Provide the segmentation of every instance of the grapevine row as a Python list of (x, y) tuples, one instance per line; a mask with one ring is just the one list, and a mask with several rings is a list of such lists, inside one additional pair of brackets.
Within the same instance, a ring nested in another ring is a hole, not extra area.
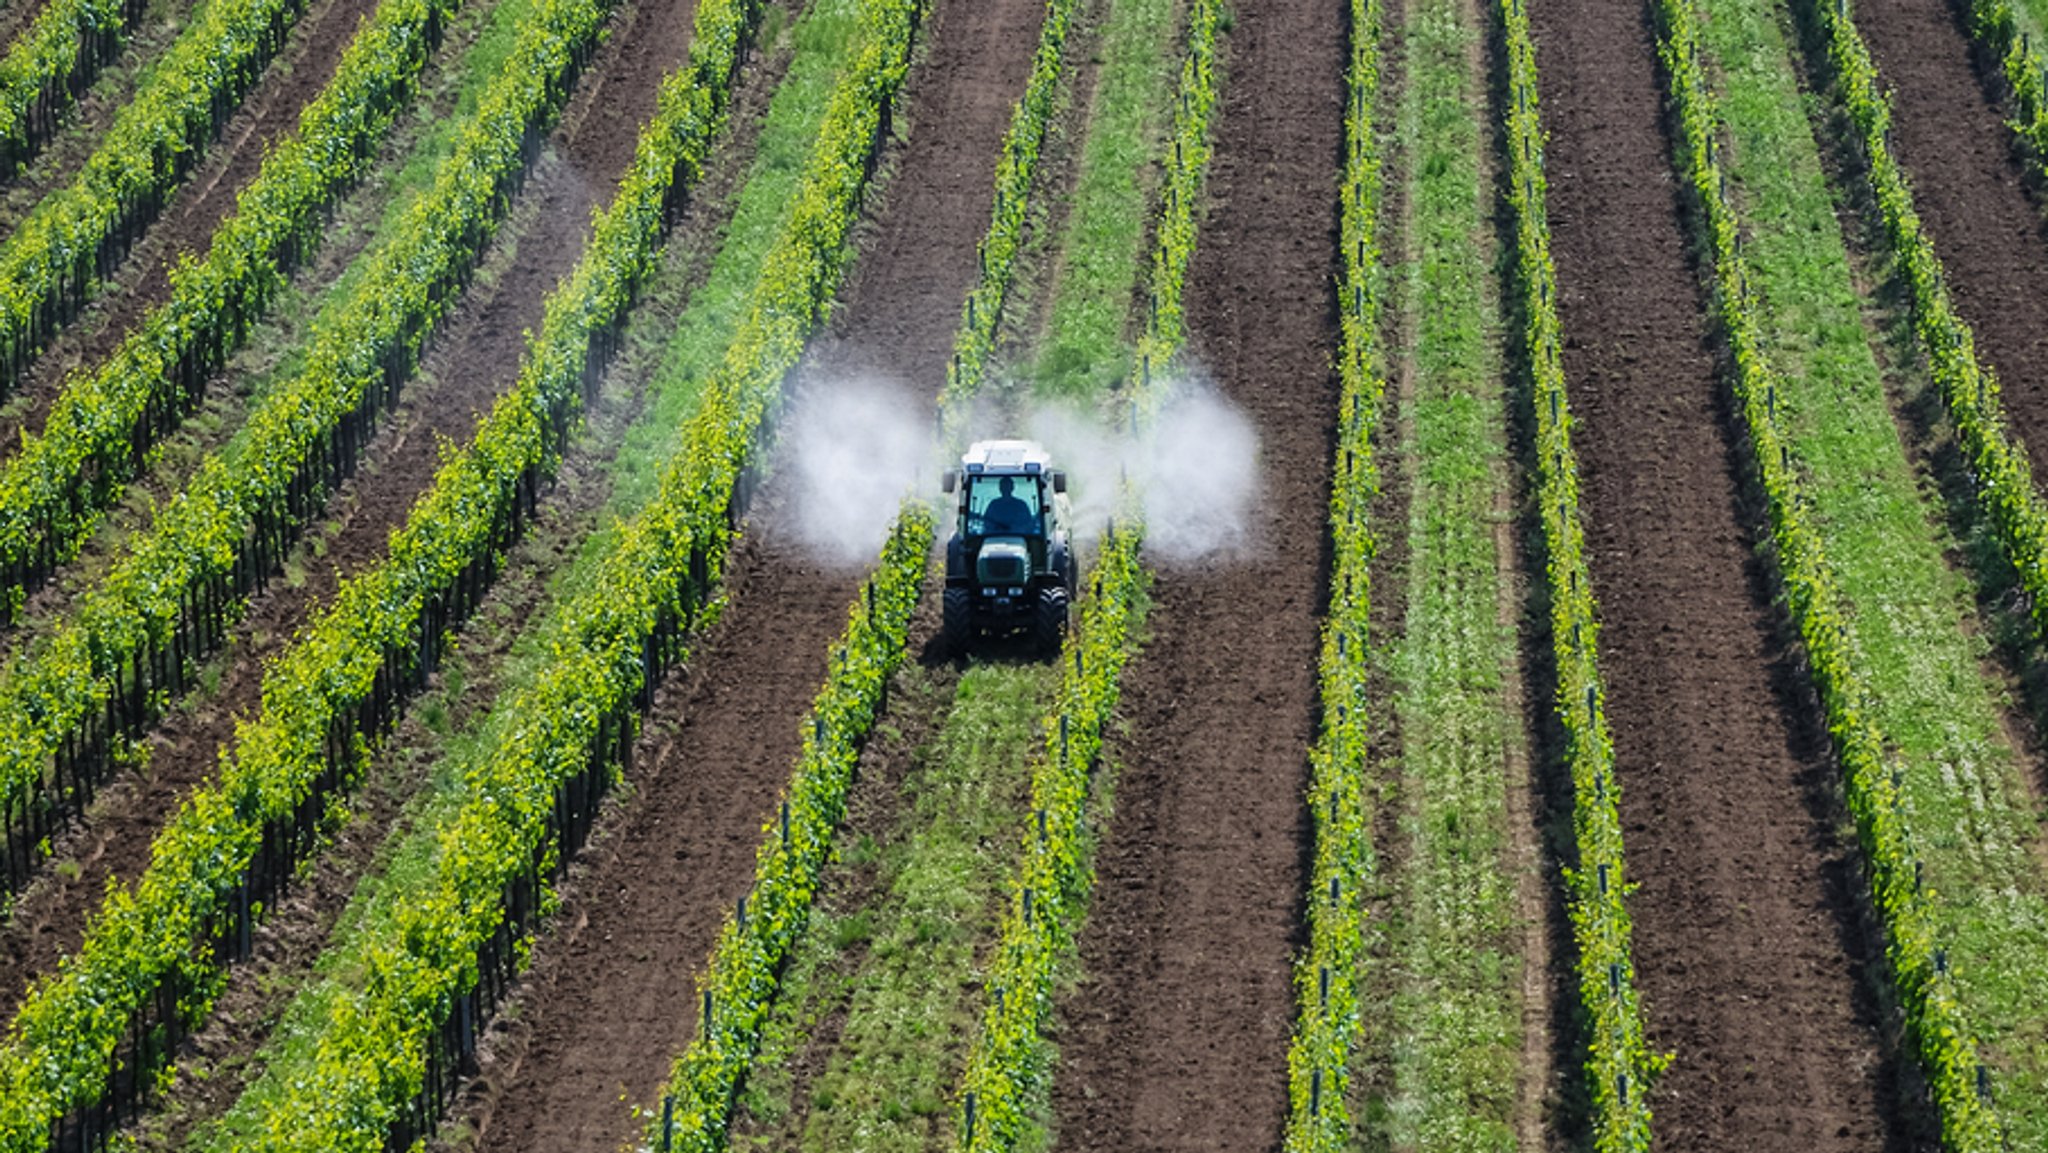
[(864, 13), (870, 35), (835, 90), (789, 221), (757, 284), (749, 312), (686, 430), (684, 450), (663, 475), (655, 502), (624, 526), (590, 586), (542, 625), (553, 655), (534, 682), (499, 703), (487, 746), (470, 768), (462, 807), (440, 831), (429, 873), (386, 923), (370, 929), (363, 980), (336, 992), (327, 1015), (316, 1024), (310, 1066), (279, 1079), (252, 1143), (267, 1150), (364, 1149), (381, 1145), (406, 1102), (416, 1103), (394, 1137), (406, 1145), (426, 1127), (518, 956), (521, 932), (548, 899), (544, 879), (587, 830), (597, 796), (625, 757), (654, 682), (653, 653), (670, 653), (723, 570), (755, 441), (839, 276), (847, 237), (888, 125), (921, 8), (917, 0), (873, 0)]
[(12, 387), (46, 338), (84, 303), (119, 262), (285, 42), (305, 0), (211, 0), (166, 51), (69, 186), (45, 197), (0, 245), (0, 393)]
[[(746, 914), (728, 917), (699, 984), (705, 998), (696, 1036), (672, 1064), (662, 1114), (647, 1132), (648, 1149), (713, 1152), (724, 1147), (735, 1091), (753, 1057), (788, 954), (804, 930), (861, 747), (878, 711), (887, 678), (902, 659), (908, 640), (907, 616), (877, 625), (872, 605), (857, 605), (812, 710), (812, 733), (795, 767), (776, 823), (765, 828)], [(999, 319), (1014, 279), (1040, 154), (1063, 75), (1067, 37), (1079, 0), (1048, 0), (1033, 71), (1006, 133), (996, 168), (992, 222), (980, 246), (982, 275), (967, 297), (941, 402), (941, 426), (953, 431), (964, 419), (992, 364)], [(927, 509), (912, 503), (893, 526), (871, 587), (909, 592), (913, 603), (934, 541), (934, 519)]]
[(1701, 214), (1711, 247), (1717, 317), (1733, 358), (1733, 390), (1766, 501), (1777, 570), (1801, 638), (1845, 778), (1846, 797), (1867, 863), (1874, 903), (1886, 927), (1887, 955), (1912, 1043), (1917, 1050), (1936, 1105), (1944, 1147), (1959, 1153), (1991, 1153), (2003, 1147), (2002, 1124), (1982, 1093), (1983, 1067), (1943, 949), (1937, 947), (1930, 894), (1921, 889), (1897, 779), (1884, 763), (1884, 741), (1870, 717), (1869, 690), (1854, 662), (1853, 644), (1836, 578), (1826, 557), (1786, 434), (1778, 428), (1775, 372), (1764, 356), (1739, 235), (1738, 215), (1728, 196), (1717, 137), (1718, 118), (1706, 82), (1689, 0), (1659, 0), (1660, 48), (1677, 116), (1679, 162)]
[(1619, 795), (1597, 651), (1598, 618), (1584, 542), (1577, 459), (1570, 440), (1573, 422), (1562, 362), (1562, 327), (1555, 306), (1555, 272), (1551, 256), (1536, 57), (1524, 0), (1500, 0), (1496, 5), (1507, 62), (1505, 108), (1510, 181), (1509, 201), (1516, 230), (1514, 276), (1533, 415), (1537, 510), (1541, 520), (1556, 690), (1554, 707), (1564, 739), (1563, 755), (1572, 783), (1576, 867), (1566, 871), (1567, 901), (1576, 949), (1576, 974), (1587, 1045), (1585, 1074), (1595, 1147), (1601, 1153), (1641, 1153), (1652, 1145), (1648, 1082), (1664, 1063), (1647, 1049), (1634, 965)]
[[(1898, 267), (1909, 290), (1915, 332), (1962, 448), (1979, 504), (2026, 593), (2037, 630), (2048, 637), (2048, 505), (2037, 491), (2026, 449), (2009, 432), (1996, 376), (1976, 360), (1972, 330), (1956, 311), (1946, 289), (1942, 265), (1916, 211), (1907, 177), (1893, 150), (1890, 137), (1891, 104), (1879, 85), (1876, 67), (1844, 0), (1811, 5), (1824, 33), (1837, 94), (1857, 131), (1868, 180)], [(2023, 108), (2033, 107), (2022, 122), (2037, 148), (2048, 144), (2048, 114), (2039, 107), (2044, 81), (2037, 60), (2028, 85), (2015, 81)], [(2013, 56), (2033, 53), (2029, 41), (2008, 43)], [(1979, 3), (1978, 23), (1992, 19)], [(2009, 32), (2011, 14), (2006, 10), (2001, 18)]]
[(1384, 390), (1378, 351), (1379, 301), (1373, 287), (1379, 264), (1378, 235), (1383, 172), (1375, 140), (1382, 8), (1377, 0), (1349, 0), (1345, 171), (1341, 185), (1339, 315), (1339, 437), (1331, 497), (1332, 570), (1329, 617), (1320, 640), (1319, 679), (1322, 727), (1311, 753), (1310, 808), (1314, 843), (1305, 913), (1310, 940), (1295, 969), (1296, 1025), (1289, 1049), (1289, 1105), (1285, 1143), (1287, 1153), (1349, 1150), (1354, 1131), (1347, 1100), (1351, 1061), (1363, 1032), (1357, 981), (1366, 950), (1368, 913), (1362, 895), (1375, 867), (1365, 782), (1366, 756), (1373, 735), (1366, 714), (1371, 565), (1378, 547), (1368, 518), (1380, 486), (1371, 442)]
[(115, 55), (128, 28), (144, 11), (148, 0), (50, 0), (0, 60), (0, 179), (5, 179), (26, 163), (56, 130), (61, 113), (88, 88), (99, 67)]
[[(208, 978), (213, 961), (190, 946), (212, 942), (214, 953), (243, 954), (249, 922), (307, 851), (329, 792), (355, 774), (370, 742), (395, 719), (399, 695), (417, 687), (437, 663), (444, 632), (474, 607), (531, 508), (535, 490), (551, 475), (588, 389), (593, 386), (673, 211), (693, 186), (724, 119), (732, 82), (759, 10), (758, 0), (725, 0), (698, 8), (689, 64), (665, 81), (655, 116), (642, 131), (635, 159), (583, 258), (553, 294), (514, 391), (496, 403), (470, 448), (447, 463), (393, 541), (387, 561), (344, 584), (334, 603), (266, 674), (262, 711), (241, 736), (216, 785), (190, 800), (159, 838), (150, 868), (134, 889), (111, 895), (74, 959), (26, 1000), (0, 1054), (0, 1085), (8, 1089), (0, 1136), (28, 1130), (95, 1101), (124, 1043), (124, 1015), (144, 1014), (163, 988), (176, 1000)], [(74, 1072), (57, 1082), (35, 1078), (53, 1067)], [(81, 1011), (97, 996), (98, 1015)], [(127, 991), (110, 1002), (106, 989)]]
[(14, 615), (27, 592), (65, 560), (98, 523), (100, 512), (147, 463), (151, 447), (196, 405), (207, 377), (240, 346), (284, 282), (285, 273), (320, 244), (324, 211), (365, 172), (461, 0), (383, 0), (345, 52), (330, 84), (302, 111), (297, 132), (269, 151), (256, 178), (239, 194), (236, 212), (218, 227), (203, 261), (180, 263), (170, 274), (171, 292), (97, 369), (68, 379), (39, 435), (29, 435), (0, 473), (0, 619)]
[(26, 858), (64, 800), (87, 798), (113, 744), (142, 730), (167, 697), (184, 691), (187, 661), (216, 647), (234, 607), (276, 568), (301, 522), (315, 513), (328, 486), (352, 471), (359, 451), (417, 363), (428, 333), (449, 310), (538, 152), (544, 134), (597, 41), (612, 0), (545, 0), (523, 27), (512, 56), (469, 118), (430, 190), (412, 205), (339, 306), (317, 322), (303, 370), (265, 398), (224, 450), (206, 459), (193, 479), (21, 670), (0, 684), (0, 807), (10, 853)]
[[(1046, 748), (1032, 774), (1033, 819), (1022, 836), (1022, 857), (984, 983), (989, 995), (956, 1099), (957, 1147), (965, 1152), (1013, 1149), (1025, 1130), (1036, 1089), (1046, 1075), (1041, 1029), (1051, 1007), (1057, 962), (1069, 946), (1093, 881), (1081, 827), (1092, 774), (1121, 691), (1121, 670), (1136, 648), (1135, 628), (1147, 578), (1138, 557), (1144, 530), (1127, 492), (1124, 512), (1108, 530), (1090, 576), (1091, 594), (1080, 605), (1080, 622), (1062, 647), (1060, 681), (1045, 727)], [(1194, 207), (1209, 156), (1208, 125), (1217, 97), (1221, 0), (1193, 0), (1150, 281), (1151, 314), (1139, 341), (1138, 378), (1130, 382), (1134, 421), (1151, 415), (1162, 399), (1153, 371), (1167, 367), (1183, 340), (1183, 288), (1196, 237)]]

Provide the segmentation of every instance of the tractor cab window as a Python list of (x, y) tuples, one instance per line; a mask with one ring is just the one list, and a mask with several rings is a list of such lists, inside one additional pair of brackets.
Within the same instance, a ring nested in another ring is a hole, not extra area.
[(970, 478), (966, 495), (966, 530), (978, 535), (1039, 535), (1042, 531), (1039, 486), (1035, 477), (978, 475)]

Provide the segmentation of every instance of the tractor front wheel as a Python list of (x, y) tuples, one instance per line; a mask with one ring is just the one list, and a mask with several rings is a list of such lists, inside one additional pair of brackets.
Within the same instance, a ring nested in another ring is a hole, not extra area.
[(949, 656), (965, 657), (972, 637), (971, 600), (970, 590), (962, 587), (948, 587), (943, 594), (942, 629), (941, 636), (944, 649)]

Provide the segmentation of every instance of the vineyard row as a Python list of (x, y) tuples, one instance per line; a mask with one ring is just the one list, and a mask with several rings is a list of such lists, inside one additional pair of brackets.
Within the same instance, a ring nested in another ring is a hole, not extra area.
[[(1062, 645), (1059, 686), (1043, 727), (1045, 747), (1032, 773), (1032, 819), (1022, 834), (1020, 862), (983, 984), (988, 995), (956, 1098), (955, 1134), (962, 1153), (988, 1153), (1017, 1147), (1048, 1073), (1041, 1032), (1050, 1013), (1058, 963), (1071, 944), (1093, 882), (1082, 823), (1093, 775), (1121, 689), (1121, 671), (1136, 650), (1136, 623), (1148, 577), (1138, 558), (1144, 532), (1135, 493), (1125, 492), (1122, 512), (1106, 532), (1080, 608), (1080, 622)], [(1190, 9), (1149, 285), (1149, 313), (1138, 343), (1137, 372), (1126, 385), (1133, 424), (1147, 423), (1165, 397), (1166, 373), (1184, 338), (1183, 290), (1198, 231), (1194, 211), (1210, 155), (1209, 122), (1218, 97), (1221, 6), (1216, 0), (1195, 0)]]

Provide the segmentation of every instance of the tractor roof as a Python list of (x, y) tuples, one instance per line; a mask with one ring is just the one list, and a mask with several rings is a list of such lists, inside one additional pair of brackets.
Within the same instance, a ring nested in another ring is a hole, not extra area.
[(1003, 473), (1018, 474), (1043, 472), (1051, 467), (1051, 457), (1044, 447), (1035, 442), (1023, 440), (987, 440), (973, 443), (961, 457), (963, 470), (968, 473)]

